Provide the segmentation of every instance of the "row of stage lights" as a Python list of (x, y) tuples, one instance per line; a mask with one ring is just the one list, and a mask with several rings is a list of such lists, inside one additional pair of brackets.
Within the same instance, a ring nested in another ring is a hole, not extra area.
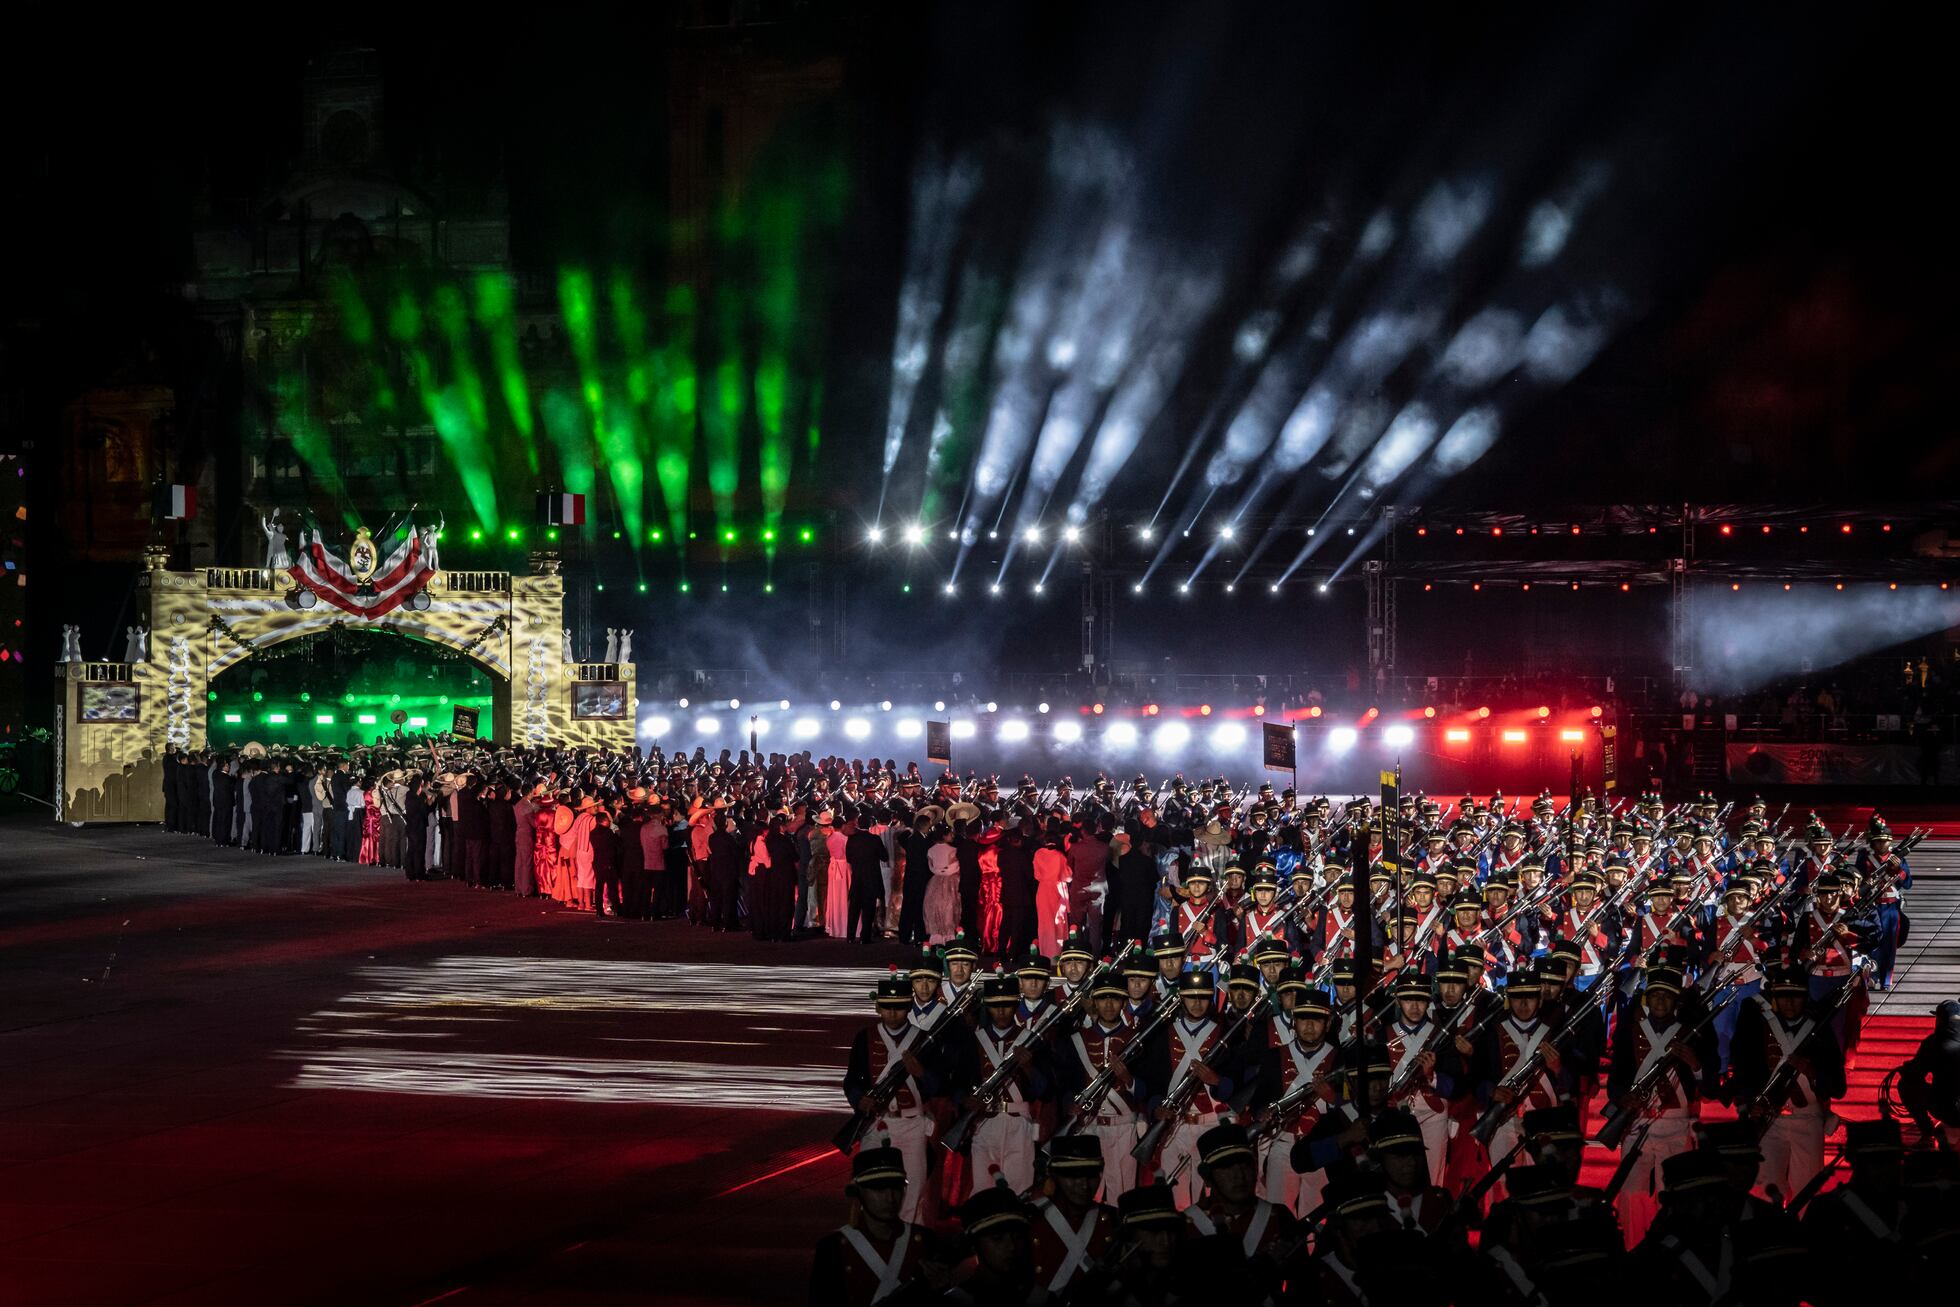
[[(1513, 529), (1508, 534), (1549, 535), (1567, 534), (1576, 536), (1583, 533), (1581, 525), (1571, 524), (1564, 526), (1533, 526)], [(1435, 534), (1448, 534), (1452, 532), (1455, 537), (1477, 536), (1504, 537), (1508, 532), (1503, 526), (1493, 526), (1488, 529), (1457, 526), (1452, 529), (1438, 526)], [(1716, 532), (1723, 537), (1758, 534), (1765, 536), (1772, 535), (1776, 529), (1770, 524), (1762, 524), (1752, 533), (1745, 525), (1739, 533), (1735, 523), (1721, 523)], [(1849, 522), (1838, 523), (1837, 535), (1854, 535), (1854, 525)], [(1419, 537), (1426, 537), (1433, 533), (1428, 525), (1418, 525), (1413, 532)], [(1797, 534), (1808, 535), (1812, 528), (1805, 523), (1794, 528)], [(1892, 532), (1894, 526), (1888, 522), (1880, 524), (1879, 531), (1883, 534)], [(1661, 528), (1651, 525), (1646, 528), (1647, 535), (1657, 535)]]
[[(1057, 539), (1066, 544), (1079, 544), (1083, 538), (1082, 527), (1069, 522), (1053, 533), (1036, 523), (1019, 529), (1019, 539), (1025, 544), (1038, 545), (1049, 539)], [(896, 528), (896, 538), (906, 545), (915, 548), (923, 547), (938, 535), (935, 529), (922, 522), (910, 522)], [(869, 545), (883, 545), (894, 533), (881, 523), (875, 523), (866, 529), (865, 540)], [(1227, 521), (1217, 525), (1212, 533), (1221, 541), (1232, 542), (1238, 534), (1237, 524)], [(1134, 530), (1139, 543), (1155, 543), (1159, 529), (1153, 524), (1144, 524)], [(997, 527), (981, 532), (973, 528), (971, 538), (976, 540), (982, 536), (989, 540), (999, 540), (1003, 532)], [(961, 529), (953, 526), (944, 533), (947, 541), (958, 542), (963, 538)], [(1185, 527), (1180, 534), (1186, 538), (1193, 536), (1196, 527)], [(1315, 537), (1318, 527), (1306, 527), (1304, 536)], [(1355, 527), (1345, 527), (1346, 536), (1355, 536)]]
[[(1254, 740), (1253, 726), (1269, 712), (1265, 704), (1219, 711), (1209, 704), (1172, 709), (1168, 720), (1156, 702), (1111, 713), (1103, 702), (1080, 706), (1075, 716), (1053, 714), (1049, 703), (1037, 704), (1034, 717), (1000, 716), (997, 702), (983, 705), (979, 717), (959, 716), (949, 722), (949, 734), (954, 741), (977, 738), (985, 721), (993, 740), (1022, 745), (1043, 735), (1055, 745), (1073, 746), (1088, 738), (1090, 724), (1098, 725), (1100, 743), (1117, 750), (1133, 749), (1144, 740), (1145, 728), (1131, 717), (1157, 721), (1148, 733), (1152, 747), (1164, 753), (1190, 746), (1204, 720), (1216, 717), (1205, 739), (1212, 749), (1223, 752), (1243, 748)], [(691, 721), (663, 712), (642, 719), (641, 734), (653, 742), (667, 739), (686, 726), (700, 738), (718, 737), (727, 726), (739, 740), (786, 733), (797, 749), (837, 735), (856, 745), (882, 734), (907, 742), (921, 740), (927, 722), (913, 712), (903, 711), (884, 732), (870, 709), (829, 720), (811, 713), (778, 720), (756, 709), (763, 706), (787, 715), (791, 701), (752, 706), (744, 715), (742, 699), (717, 700), (697, 705), (685, 697), (674, 701), (677, 712), (695, 711)], [(1424, 731), (1435, 730), (1439, 710), (1430, 705), (1385, 722), (1379, 708), (1370, 708), (1347, 724), (1335, 724), (1318, 705), (1273, 715), (1280, 720), (1320, 736), (1329, 752), (1346, 753), (1372, 731), (1385, 748), (1406, 748), (1417, 742), (1419, 722)], [(1488, 706), (1455, 716), (1460, 724), (1442, 724), (1436, 742), (1443, 747), (1470, 744), (1477, 730), (1495, 730), (1498, 743), (1519, 746), (1552, 729), (1561, 743), (1581, 743), (1596, 729), (1605, 709), (1598, 704), (1554, 727), (1550, 706), (1502, 717), (1493, 727)], [(891, 714), (895, 707), (889, 699), (876, 705), (878, 714)], [(842, 712), (841, 701), (831, 700), (831, 713)], [(944, 713), (945, 701), (935, 701), (932, 711)]]

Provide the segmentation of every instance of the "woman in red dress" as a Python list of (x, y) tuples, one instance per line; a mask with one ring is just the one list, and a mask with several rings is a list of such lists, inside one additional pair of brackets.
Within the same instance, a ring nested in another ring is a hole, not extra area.
[(537, 806), (533, 817), (533, 862), (539, 895), (546, 897), (559, 898), (559, 859), (558, 840), (555, 824), (558, 806), (555, 797), (545, 792), (540, 792), (535, 801)]
[(379, 865), (381, 861), (380, 853), (381, 809), (373, 778), (363, 779), (361, 786), (363, 792), (362, 837), (359, 848), (358, 861), (360, 865)]

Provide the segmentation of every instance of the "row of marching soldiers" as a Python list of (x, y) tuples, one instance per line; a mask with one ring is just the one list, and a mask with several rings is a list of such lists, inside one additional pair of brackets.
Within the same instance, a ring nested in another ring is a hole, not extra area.
[[(1751, 1269), (1800, 1255), (1785, 1230), (1807, 1206), (1819, 1221), (1851, 1200), (1820, 1197), (1833, 1101), (1845, 1093), (1845, 1039), (1866, 964), (1829, 865), (1807, 867), (1808, 893), (1792, 899), (1794, 876), (1737, 874), (1698, 888), (1657, 862), (1613, 888), (1584, 869), (1453, 925), (1458, 942), (1433, 940), (1439, 917), (1374, 931), (1369, 989), (1357, 994), (1353, 941), (1369, 931), (1323, 932), (1316, 961), (1288, 950), (1272, 918), (1266, 875), (1234, 920), (1214, 911), (1202, 929), (1168, 933), (1100, 961), (1074, 936), (1057, 957), (986, 975), (962, 940), (880, 983), (876, 1019), (854, 1042), (845, 1088), (855, 1112), (838, 1141), (901, 1190), (882, 1229), (1020, 1227), (1013, 1258), (970, 1262), (962, 1289), (972, 1300), (1019, 1301), (1014, 1286), (1085, 1301), (1145, 1301), (1179, 1281), (1158, 1265), (1160, 1224), (1180, 1266), (1212, 1265), (1220, 1250), (1263, 1296), (1304, 1301), (1394, 1301), (1390, 1287), (1367, 1276), (1411, 1265), (1410, 1239), (1496, 1297), (1538, 1302), (1563, 1265), (1633, 1253), (1667, 1267), (1680, 1300), (1781, 1301)], [(825, 1243), (812, 1285), (819, 1301), (873, 1301), (945, 1279), (900, 1266), (935, 1246), (925, 1234), (900, 1252), (853, 1224)], [(1605, 1193), (1574, 1188), (1586, 1139), (1617, 1150), (1620, 1162)], [(1693, 1195), (1712, 1186), (1739, 1199), (1733, 1220), (1711, 1220)], [(1897, 1203), (1878, 1218), (1895, 1245), (1919, 1238)], [(1236, 933), (1244, 952), (1228, 965), (1222, 948), (1194, 960), (1191, 946)], [(1350, 895), (1333, 882), (1294, 889), (1320, 899), (1322, 914)], [(1576, 1228), (1548, 1234), (1529, 1210), (1542, 1206)], [(1735, 1121), (1700, 1120), (1710, 1099), (1738, 1115)], [(1366, 1241), (1378, 1214), (1397, 1239)]]

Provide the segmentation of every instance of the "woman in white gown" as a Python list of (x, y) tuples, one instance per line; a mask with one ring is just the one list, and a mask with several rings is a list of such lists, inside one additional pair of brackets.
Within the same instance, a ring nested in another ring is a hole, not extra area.
[(832, 937), (843, 938), (847, 936), (849, 925), (850, 871), (845, 855), (846, 835), (833, 824), (825, 837), (829, 854), (828, 877), (825, 901), (825, 931)]
[(950, 830), (942, 825), (935, 832), (935, 842), (928, 848), (927, 861), (931, 876), (923, 902), (923, 916), (930, 943), (935, 946), (947, 943), (959, 934), (961, 919), (961, 902), (959, 890), (959, 865)]

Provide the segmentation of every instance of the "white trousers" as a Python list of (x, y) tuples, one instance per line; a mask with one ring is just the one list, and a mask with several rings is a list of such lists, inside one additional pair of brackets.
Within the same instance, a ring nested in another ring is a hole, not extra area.
[(1033, 1184), (1036, 1126), (1030, 1119), (1002, 1113), (982, 1119), (973, 1131), (969, 1154), (971, 1166), (970, 1185), (973, 1193), (991, 1186), (996, 1182), (996, 1173), (1017, 1193), (1026, 1192)]
[(1120, 1196), (1135, 1187), (1136, 1162), (1132, 1152), (1140, 1136), (1133, 1117), (1125, 1121), (1088, 1127), (1085, 1132), (1093, 1135), (1099, 1140), (1103, 1165), (1101, 1202), (1114, 1207)]
[(902, 1156), (907, 1185), (901, 1211), (901, 1220), (910, 1223), (916, 1221), (920, 1206), (925, 1200), (931, 1180), (928, 1168), (928, 1148), (931, 1120), (923, 1112), (912, 1115), (881, 1117), (865, 1135), (859, 1147), (876, 1147), (889, 1140), (889, 1145), (898, 1149)]
[(1443, 1186), (1447, 1170), (1449, 1141), (1452, 1123), (1447, 1110), (1434, 1110), (1419, 1094), (1412, 1097), (1405, 1106), (1417, 1123), (1423, 1139), (1431, 1185)]
[(1326, 1186), (1327, 1174), (1325, 1169), (1302, 1173), (1293, 1171), (1290, 1156), (1299, 1135), (1289, 1130), (1269, 1138), (1261, 1169), (1261, 1197), (1292, 1212), (1296, 1216), (1304, 1216), (1319, 1207)]
[(310, 854), (317, 851), (316, 839), (318, 822), (317, 814), (311, 811), (302, 811), (301, 819), (300, 853)]
[(1786, 1112), (1770, 1125), (1761, 1142), (1763, 1158), (1756, 1180), (1757, 1189), (1766, 1192), (1773, 1186), (1778, 1197), (1785, 1203), (1822, 1169), (1825, 1137), (1825, 1114), (1820, 1105), (1813, 1103), (1798, 1111)]
[(1662, 1166), (1664, 1160), (1693, 1148), (1693, 1117), (1684, 1109), (1675, 1108), (1667, 1111), (1646, 1125), (1636, 1125), (1629, 1134), (1628, 1143), (1642, 1128), (1647, 1131), (1645, 1141), (1619, 1196), (1619, 1209), (1628, 1247), (1634, 1246), (1643, 1238), (1658, 1212), (1660, 1191), (1663, 1187)]
[(1175, 1122), (1167, 1133), (1160, 1154), (1159, 1167), (1164, 1176), (1169, 1176), (1184, 1161), (1183, 1168), (1173, 1188), (1180, 1210), (1196, 1201), (1202, 1194), (1203, 1182), (1198, 1173), (1197, 1140), (1219, 1122), (1216, 1114), (1208, 1114), (1196, 1123), (1182, 1120)]

